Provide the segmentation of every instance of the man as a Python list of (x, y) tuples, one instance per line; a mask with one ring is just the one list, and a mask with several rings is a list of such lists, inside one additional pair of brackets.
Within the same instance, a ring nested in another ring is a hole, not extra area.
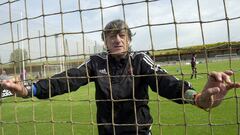
[(125, 22), (121, 20), (114, 20), (107, 24), (102, 33), (102, 38), (105, 43), (108, 52), (94, 55), (88, 60), (77, 68), (73, 68), (59, 74), (52, 76), (50, 80), (40, 80), (29, 87), (25, 87), (20, 83), (15, 83), (10, 80), (5, 80), (2, 82), (2, 86), (9, 89), (14, 93), (22, 97), (31, 97), (32, 95), (38, 98), (43, 99), (77, 90), (82, 86), (91, 81), (95, 81), (96, 91), (97, 119), (99, 135), (146, 135), (150, 134), (150, 128), (153, 121), (149, 111), (148, 101), (149, 97), (148, 92), (148, 86), (150, 86), (153, 91), (166, 98), (171, 99), (179, 104), (187, 102), (196, 105), (201, 108), (206, 109), (214, 107), (220, 104), (221, 101), (229, 89), (240, 87), (240, 83), (235, 83), (231, 82), (230, 77), (233, 73), (232, 71), (218, 72), (213, 72), (209, 75), (209, 79), (201, 93), (197, 93), (189, 83), (184, 81), (178, 80), (174, 76), (168, 75), (166, 71), (155, 65), (151, 58), (144, 53), (128, 53), (129, 45), (132, 39), (132, 35), (131, 31)]
[(193, 76), (196, 78), (197, 78), (197, 74), (196, 61), (196, 54), (194, 54), (196, 53), (192, 54), (191, 63), (192, 75), (191, 73), (191, 78), (192, 80)]

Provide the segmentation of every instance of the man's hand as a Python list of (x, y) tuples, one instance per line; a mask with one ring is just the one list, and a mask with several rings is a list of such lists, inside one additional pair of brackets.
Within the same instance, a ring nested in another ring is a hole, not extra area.
[(233, 83), (230, 78), (230, 76), (234, 74), (233, 71), (228, 70), (224, 72), (210, 72), (208, 80), (202, 92), (196, 95), (195, 100), (196, 105), (203, 109), (212, 108), (217, 106), (220, 104), (224, 97), (230, 89), (234, 88), (238, 88), (240, 87), (240, 83)]
[(16, 94), (16, 96), (23, 97), (27, 96), (28, 93), (25, 87), (24, 86), (23, 82), (19, 81), (19, 79), (17, 78), (15, 79), (4, 80), (0, 81), (0, 84), (3, 89), (7, 89), (7, 90), (11, 91), (12, 94)]

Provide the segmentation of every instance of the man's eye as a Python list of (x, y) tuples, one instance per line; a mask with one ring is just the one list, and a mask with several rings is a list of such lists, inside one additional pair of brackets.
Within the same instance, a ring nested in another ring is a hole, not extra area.
[(115, 35), (111, 35), (108, 37), (113, 38), (115, 37)]
[(127, 35), (123, 34), (120, 34), (120, 37), (125, 37)]

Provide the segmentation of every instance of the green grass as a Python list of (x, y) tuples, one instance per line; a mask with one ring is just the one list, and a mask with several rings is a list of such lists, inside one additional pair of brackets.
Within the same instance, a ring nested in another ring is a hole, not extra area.
[[(96, 115), (96, 106), (94, 100), (95, 88), (93, 83), (81, 88), (77, 92), (73, 92), (69, 94), (66, 94), (55, 97), (50, 100), (26, 99), (12, 97), (2, 100), (0, 108), (0, 116), (1, 128), (0, 135), (73, 135), (88, 135), (97, 134)], [(180, 105), (158, 96), (149, 89), (150, 99), (149, 104), (154, 121), (152, 128), (153, 135), (159, 134), (168, 135), (183, 135), (187, 134), (190, 135), (200, 135), (204, 134), (225, 135), (225, 134), (232, 135), (239, 134), (239, 116), (240, 118), (239, 107), (240, 107), (238, 98), (234, 98), (235, 96), (239, 97), (239, 92), (233, 90), (229, 92), (225, 99), (219, 107), (215, 108), (209, 113), (192, 105)], [(180, 65), (166, 66), (162, 67), (168, 70), (170, 74), (175, 74), (180, 79), (184, 79), (192, 83), (194, 87), (197, 91), (201, 91), (202, 88), (207, 79), (206, 71), (223, 71), (231, 68), (227, 60), (223, 62), (219, 62), (209, 63), (206, 69), (206, 64), (202, 63), (197, 65), (199, 75), (197, 79), (190, 79), (190, 74), (191, 72), (190, 65), (182, 65), (181, 68), (184, 76), (180, 76), (180, 71), (176, 72)], [(232, 61), (231, 66), (233, 70), (239, 70), (240, 66), (239, 61)], [(235, 76), (231, 78), (240, 82), (240, 73), (236, 72)]]

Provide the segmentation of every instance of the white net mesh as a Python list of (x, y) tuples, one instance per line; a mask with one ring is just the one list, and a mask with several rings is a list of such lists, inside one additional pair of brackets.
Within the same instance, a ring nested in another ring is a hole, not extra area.
[[(236, 74), (232, 77), (232, 81), (240, 81), (239, 66), (240, 44), (239, 40), (240, 28), (240, 1), (236, 0), (161, 0), (89, 0), (0, 0), (0, 69), (13, 78), (24, 74), (24, 80), (34, 82), (40, 79), (47, 78), (56, 73), (73, 67), (77, 67), (92, 55), (106, 50), (101, 38), (101, 34), (105, 25), (110, 21), (116, 19), (121, 19), (127, 22), (134, 34), (131, 46), (133, 51), (148, 52), (152, 57), (155, 64), (159, 64), (168, 71), (170, 75), (174, 75), (178, 78), (191, 82), (199, 92), (202, 88), (210, 71), (234, 70)], [(1, 135), (26, 135), (49, 134), (53, 135), (64, 134), (79, 135), (84, 134), (98, 135), (96, 115), (96, 102), (102, 102), (95, 100), (95, 87), (92, 82), (76, 91), (44, 100), (34, 98), (24, 99), (13, 96), (1, 99), (0, 110)], [(153, 134), (240, 134), (239, 121), (239, 94), (237, 90), (230, 91), (219, 107), (209, 112), (204, 111), (191, 105), (179, 105), (161, 97), (149, 90), (150, 99), (148, 100), (152, 116), (154, 120), (151, 129)], [(197, 78), (190, 79), (192, 71), (190, 65), (192, 52), (197, 54)], [(1, 93), (8, 95), (8, 90)]]

